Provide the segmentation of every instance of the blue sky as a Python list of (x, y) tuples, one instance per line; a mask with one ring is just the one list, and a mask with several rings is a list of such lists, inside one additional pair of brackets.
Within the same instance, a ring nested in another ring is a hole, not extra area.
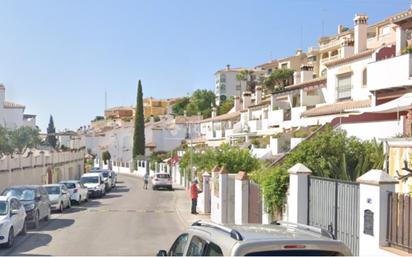
[(104, 108), (104, 91), (108, 92), (108, 106), (130, 105), (135, 102), (137, 80), (141, 78), (145, 97), (151, 96), (161, 98), (183, 96), (199, 88), (213, 89), (214, 83), (213, 73), (227, 64), (234, 66), (254, 66), (272, 59), (292, 55), (298, 47), (306, 50), (308, 46), (316, 46), (317, 39), (322, 35), (335, 34), (339, 23), (352, 27), (355, 12), (368, 14), (370, 24), (408, 8), (410, 0), (356, 0), (324, 1), (294, 0), (283, 1), (267, 0), (210, 0), (206, 1), (168, 0), (108, 0), (36, 1), (0, 0), (0, 82), (6, 85), (6, 99), (27, 105), (26, 113), (38, 114), (38, 125), (44, 131), (51, 113), (54, 117), (57, 129), (70, 128), (74, 129), (86, 124), (97, 115), (102, 115)]

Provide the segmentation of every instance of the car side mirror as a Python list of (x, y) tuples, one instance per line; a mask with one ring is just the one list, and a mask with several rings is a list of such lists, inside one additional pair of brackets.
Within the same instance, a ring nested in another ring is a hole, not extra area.
[(19, 214), (19, 210), (11, 210), (10, 215), (11, 216)]
[(157, 256), (167, 256), (167, 251), (165, 250), (159, 250), (159, 253), (158, 251)]

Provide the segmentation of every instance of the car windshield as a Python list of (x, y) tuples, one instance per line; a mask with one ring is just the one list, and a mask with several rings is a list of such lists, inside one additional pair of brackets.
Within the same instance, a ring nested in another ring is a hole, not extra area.
[(64, 183), (63, 182), (64, 186), (65, 184), (68, 189), (72, 189), (76, 188), (76, 187), (75, 183)]
[(48, 192), (49, 195), (56, 195), (60, 194), (60, 187), (58, 186), (47, 186), (49, 187), (45, 187), (47, 192)]
[(12, 189), (7, 189), (7, 190), (3, 192), (3, 195), (9, 196), (13, 196), (17, 198), (22, 201), (30, 201), (34, 200), (35, 196), (35, 191), (34, 189), (24, 188), (10, 188)]
[(98, 177), (82, 177), (80, 181), (80, 182), (84, 184), (89, 183), (98, 183), (99, 179), (98, 181)]
[(168, 174), (158, 174), (157, 177), (162, 179), (166, 179), (170, 178), (170, 175)]
[(7, 214), (7, 208), (8, 210), (7, 205), (8, 205), (6, 201), (0, 201), (0, 216), (8, 215)]

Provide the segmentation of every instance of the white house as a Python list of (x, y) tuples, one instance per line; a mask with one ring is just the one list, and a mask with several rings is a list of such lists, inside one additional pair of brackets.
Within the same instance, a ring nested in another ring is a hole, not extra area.
[(22, 126), (26, 126), (35, 127), (36, 125), (36, 116), (32, 115), (24, 114), (25, 106), (20, 104), (14, 103), (6, 100), (5, 95), (5, 90), (6, 90), (4, 85), (0, 84), (0, 126), (6, 127), (11, 129), (15, 129)]

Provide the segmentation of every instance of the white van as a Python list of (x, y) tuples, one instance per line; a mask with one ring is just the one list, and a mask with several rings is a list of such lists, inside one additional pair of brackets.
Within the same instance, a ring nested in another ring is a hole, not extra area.
[(105, 188), (105, 184), (104, 179), (101, 173), (88, 173), (86, 174), (85, 174), (81, 177), (80, 182), (81, 183), (88, 189), (88, 192), (89, 196), (95, 196), (100, 198), (106, 194)]

